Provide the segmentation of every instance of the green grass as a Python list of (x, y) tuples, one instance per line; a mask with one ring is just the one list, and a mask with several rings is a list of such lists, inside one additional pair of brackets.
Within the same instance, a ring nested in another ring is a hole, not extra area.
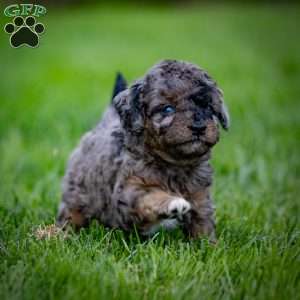
[[(0, 299), (257, 299), (300, 299), (300, 230), (299, 226), (300, 206), (300, 161), (299, 157), (300, 137), (300, 38), (300, 6), (224, 6), (157, 8), (133, 7), (129, 8), (91, 7), (63, 10), (49, 8), (47, 16), (43, 19), (47, 30), (38, 49), (11, 49), (5, 32), (0, 33), (0, 63), (1, 69), (0, 92)], [(134, 233), (126, 237), (121, 231), (111, 231), (95, 224), (68, 239), (37, 240), (31, 235), (39, 225), (53, 223), (60, 198), (60, 184), (68, 155), (84, 132), (95, 125), (109, 100), (116, 70), (122, 70), (129, 80), (139, 77), (152, 65), (163, 58), (174, 58), (192, 61), (207, 69), (223, 88), (232, 119), (231, 131), (222, 134), (221, 142), (216, 146), (212, 163), (215, 169), (214, 195), (217, 211), (217, 230), (219, 241), (217, 247), (212, 247), (204, 240), (186, 241), (179, 231), (171, 233), (161, 232), (151, 240), (142, 241)], [(7, 21), (3, 16), (1, 26)]]

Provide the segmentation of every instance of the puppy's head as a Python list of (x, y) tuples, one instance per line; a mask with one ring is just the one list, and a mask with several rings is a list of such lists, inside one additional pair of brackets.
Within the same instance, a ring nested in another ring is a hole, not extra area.
[(217, 142), (219, 138), (218, 122), (226, 130), (229, 126), (229, 116), (223, 100), (221, 91), (205, 71), (190, 63), (172, 60), (166, 60), (156, 65), (141, 79), (137, 81), (129, 88), (114, 98), (113, 103), (120, 116), (122, 124), (126, 132), (126, 144), (128, 148), (137, 150), (143, 148), (143, 150), (159, 156), (163, 159), (170, 162), (194, 160), (206, 154)]

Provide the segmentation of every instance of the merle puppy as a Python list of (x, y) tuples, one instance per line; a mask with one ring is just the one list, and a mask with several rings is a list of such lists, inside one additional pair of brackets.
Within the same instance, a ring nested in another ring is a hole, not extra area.
[(101, 223), (112, 228), (131, 229), (135, 226), (143, 234), (151, 234), (161, 227), (173, 228), (180, 225), (189, 237), (209, 236), (214, 241), (214, 213), (210, 191), (212, 180), (212, 169), (209, 162), (212, 147), (218, 142), (219, 136), (218, 122), (226, 130), (229, 125), (229, 117), (222, 98), (222, 92), (208, 74), (194, 64), (173, 60), (164, 60), (153, 67), (140, 79), (127, 88), (124, 80), (120, 76), (117, 80), (112, 103), (105, 113), (101, 122), (92, 130), (84, 135), (80, 143), (71, 156), (63, 183), (63, 194), (57, 221), (58, 225), (71, 224), (79, 228), (88, 224), (90, 220), (97, 219)]

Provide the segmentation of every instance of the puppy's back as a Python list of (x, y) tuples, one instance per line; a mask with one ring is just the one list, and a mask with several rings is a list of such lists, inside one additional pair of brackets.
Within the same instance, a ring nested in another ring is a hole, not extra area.
[(123, 134), (121, 129), (119, 117), (113, 107), (109, 106), (98, 125), (92, 130), (86, 133), (81, 139), (78, 146), (71, 155), (68, 164), (62, 187), (63, 196), (62, 203), (59, 214), (68, 207), (67, 209), (84, 210), (84, 214), (88, 219), (97, 216), (104, 224), (108, 222), (109, 214), (106, 208), (107, 213), (101, 216), (105, 208), (110, 207), (110, 198), (113, 192), (115, 179), (122, 163), (122, 154), (124, 149)]

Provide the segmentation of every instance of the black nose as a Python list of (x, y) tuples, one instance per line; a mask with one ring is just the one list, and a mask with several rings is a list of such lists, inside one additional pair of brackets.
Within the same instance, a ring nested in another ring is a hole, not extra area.
[(194, 132), (192, 133), (199, 134), (203, 133), (206, 129), (207, 128), (206, 124), (201, 123), (199, 122), (195, 122), (191, 127), (190, 125), (190, 129)]

